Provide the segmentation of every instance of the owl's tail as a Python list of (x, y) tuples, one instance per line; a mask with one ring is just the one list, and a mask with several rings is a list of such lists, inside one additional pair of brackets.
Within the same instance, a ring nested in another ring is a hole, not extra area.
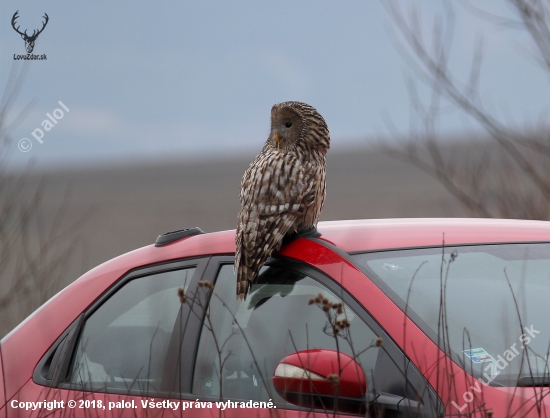
[(277, 216), (264, 217), (258, 216), (258, 211), (246, 207), (241, 210), (239, 217), (240, 221), (236, 234), (236, 246), (235, 271), (237, 274), (237, 288), (236, 292), (238, 300), (245, 300), (248, 293), (251, 287), (257, 280), (260, 270), (271, 254), (273, 250), (279, 250), (282, 243), (282, 239), (294, 223), (296, 217), (287, 213)]
[[(259, 273), (262, 267), (271, 254), (273, 248), (268, 248), (267, 251), (258, 251), (258, 248), (251, 251), (244, 249), (241, 251), (237, 251), (235, 263), (235, 268), (237, 275), (237, 286), (236, 290), (237, 300), (244, 301), (253, 284), (257, 282)], [(279, 249), (280, 245), (279, 243), (275, 249)]]
[(237, 273), (237, 285), (236, 292), (237, 300), (244, 301), (250, 289), (252, 282), (256, 277), (257, 273), (256, 274), (248, 267), (244, 265), (239, 265)]
[(244, 301), (253, 284), (256, 282), (260, 270), (266, 260), (270, 256), (271, 251), (261, 253), (257, 248), (248, 248), (245, 246), (240, 247), (240, 243), (237, 239), (237, 248), (235, 262), (234, 266), (237, 277), (236, 295), (238, 300)]

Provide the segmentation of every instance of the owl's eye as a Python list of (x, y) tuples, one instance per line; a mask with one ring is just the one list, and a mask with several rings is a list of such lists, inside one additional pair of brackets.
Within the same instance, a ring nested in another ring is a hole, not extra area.
[(288, 122), (284, 125), (288, 128), (290, 128), (292, 125), (292, 123), (290, 122)]

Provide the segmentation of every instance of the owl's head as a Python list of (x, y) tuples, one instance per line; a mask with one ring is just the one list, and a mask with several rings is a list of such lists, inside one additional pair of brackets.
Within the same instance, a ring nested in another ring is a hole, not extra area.
[(325, 155), (330, 147), (330, 137), (328, 128), (326, 122), (316, 109), (309, 105), (304, 103), (292, 101), (274, 104), (271, 113), (271, 131), (268, 142), (272, 147), (283, 150), (289, 150), (299, 148), (309, 151), (318, 151)]

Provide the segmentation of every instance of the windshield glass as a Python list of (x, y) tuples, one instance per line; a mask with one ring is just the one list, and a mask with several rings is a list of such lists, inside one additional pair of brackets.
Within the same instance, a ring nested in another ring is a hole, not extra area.
[[(547, 358), (549, 350), (550, 322), (547, 316), (550, 299), (550, 244), (519, 244), (464, 246), (437, 248), (398, 250), (353, 255), (356, 264), (426, 333), (468, 371), (485, 382), (495, 386), (515, 386), (548, 385), (550, 381)], [(444, 349), (445, 342), (450, 349)]]

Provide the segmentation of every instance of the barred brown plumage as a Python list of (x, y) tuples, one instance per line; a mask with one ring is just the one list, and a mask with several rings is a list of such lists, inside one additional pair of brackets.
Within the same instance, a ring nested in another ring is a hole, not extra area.
[(322, 116), (312, 106), (299, 102), (290, 101), (276, 104), (271, 109), (271, 132), (262, 150), (245, 171), (241, 184), (240, 199), (241, 203), (235, 240), (236, 244), (235, 269), (237, 273), (237, 298), (244, 300), (252, 283), (256, 280), (259, 271), (272, 252), (280, 249), (284, 236), (317, 225), (326, 196), (326, 154), (330, 146), (330, 137), (327, 125)]

